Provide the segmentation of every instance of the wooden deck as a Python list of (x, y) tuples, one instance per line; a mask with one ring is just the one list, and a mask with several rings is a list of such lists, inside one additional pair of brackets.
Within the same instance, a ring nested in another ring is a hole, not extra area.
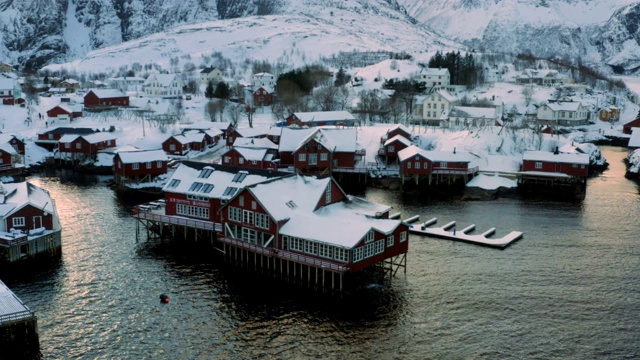
[[(410, 233), (431, 237), (475, 244), (495, 248), (504, 249), (513, 243), (522, 238), (523, 233), (518, 231), (513, 231), (506, 235), (500, 238), (489, 238), (495, 233), (496, 229), (492, 228), (480, 234), (469, 234), (475, 230), (475, 224), (470, 225), (460, 230), (456, 230), (456, 222), (452, 221), (441, 227), (431, 227), (437, 223), (437, 218), (433, 218), (423, 223), (411, 225), (409, 229)], [(407, 221), (414, 222), (419, 219), (414, 216)]]

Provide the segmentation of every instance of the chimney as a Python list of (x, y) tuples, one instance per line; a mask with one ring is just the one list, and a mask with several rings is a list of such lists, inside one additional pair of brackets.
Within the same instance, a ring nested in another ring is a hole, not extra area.
[(554, 152), (555, 155), (558, 155), (559, 153), (559, 149), (556, 145)]
[(453, 153), (456, 154), (456, 149), (454, 146)]

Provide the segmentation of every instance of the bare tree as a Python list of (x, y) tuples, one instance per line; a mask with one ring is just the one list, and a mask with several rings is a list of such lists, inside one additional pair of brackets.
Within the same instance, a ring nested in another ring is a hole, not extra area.
[(528, 86), (524, 86), (522, 90), (522, 94), (525, 101), (526, 106), (528, 107), (530, 104), (532, 100), (533, 94), (534, 93), (533, 88)]
[(222, 114), (224, 111), (225, 105), (224, 101), (216, 100), (213, 99), (208, 101), (205, 107), (205, 111), (206, 113), (210, 118), (211, 122), (215, 122), (217, 121), (217, 117), (218, 115), (221, 122), (222, 118)]
[(233, 126), (236, 126), (239, 122), (242, 112), (243, 107), (239, 104), (232, 103), (228, 108), (228, 113), (230, 121)]
[(247, 103), (246, 105), (245, 103), (243, 110), (243, 114), (247, 119), (250, 128), (254, 127), (253, 126), (253, 123), (254, 115), (256, 111), (256, 107), (251, 103)]
[(322, 111), (333, 111), (337, 109), (336, 99), (339, 92), (339, 88), (334, 86), (332, 84), (330, 85), (324, 86), (317, 89), (313, 94), (313, 100)]

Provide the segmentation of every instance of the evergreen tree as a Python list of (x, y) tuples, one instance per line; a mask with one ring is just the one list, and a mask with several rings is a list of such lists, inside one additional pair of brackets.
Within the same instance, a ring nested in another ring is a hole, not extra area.
[(221, 99), (228, 99), (230, 96), (231, 91), (230, 90), (229, 86), (224, 82), (220, 82), (216, 87), (213, 97)]
[(337, 71), (336, 78), (334, 84), (337, 87), (341, 86), (347, 83), (349, 80), (348, 76), (342, 67), (341, 66), (338, 72)]
[(205, 97), (209, 99), (215, 98), (214, 97), (214, 87), (212, 81), (209, 81), (205, 90)]
[(640, 109), (636, 117), (638, 119), (640, 119)]

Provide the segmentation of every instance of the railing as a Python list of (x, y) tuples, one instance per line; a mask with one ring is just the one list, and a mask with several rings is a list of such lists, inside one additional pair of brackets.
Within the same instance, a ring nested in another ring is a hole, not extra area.
[(470, 174), (478, 172), (479, 167), (475, 167), (466, 169), (460, 169), (440, 168), (434, 168), (432, 172), (434, 174)]
[(22, 244), (28, 242), (28, 237), (27, 235), (23, 235), (12, 239), (5, 237), (0, 237), (0, 245), (8, 246), (8, 247)]
[(219, 231), (221, 230), (221, 225), (210, 221), (206, 221), (196, 220), (173, 216), (168, 215), (154, 214), (149, 212), (143, 211), (137, 212), (139, 213), (134, 213), (134, 217), (141, 219), (145, 219), (154, 221), (158, 221), (170, 224), (177, 225), (206, 230)]
[(266, 248), (244, 241), (230, 237), (224, 236), (219, 236), (218, 241), (246, 249), (256, 253), (288, 260), (315, 267), (338, 272), (344, 272), (349, 271), (349, 267), (324, 260), (291, 252), (286, 250), (270, 248)]

